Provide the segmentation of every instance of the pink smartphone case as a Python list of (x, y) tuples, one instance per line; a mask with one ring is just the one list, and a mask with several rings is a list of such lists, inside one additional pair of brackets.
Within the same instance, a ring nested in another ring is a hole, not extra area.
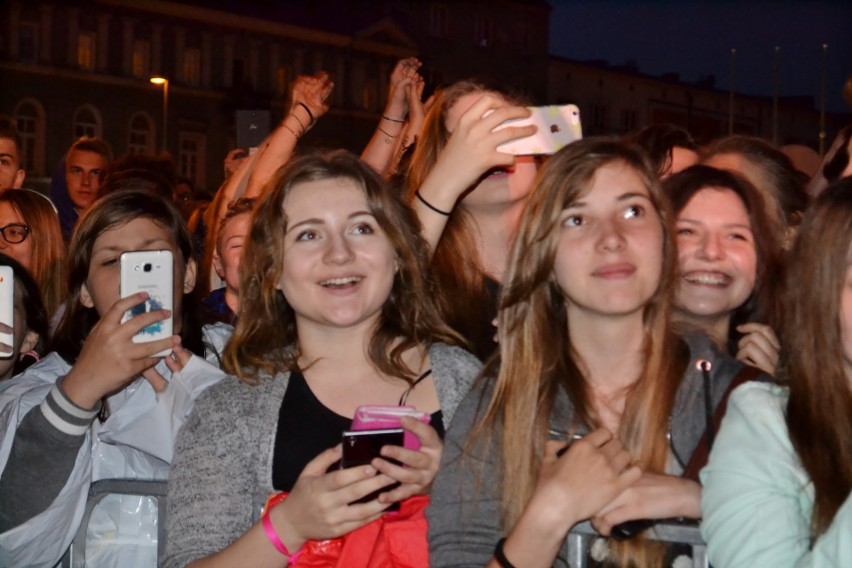
[[(419, 412), (412, 406), (365, 405), (357, 409), (350, 429), (356, 431), (401, 428), (401, 417), (409, 416), (426, 424), (430, 423), (430, 414), (423, 412)], [(415, 435), (406, 430), (404, 434), (404, 448), (417, 451), (420, 447), (420, 441)]]

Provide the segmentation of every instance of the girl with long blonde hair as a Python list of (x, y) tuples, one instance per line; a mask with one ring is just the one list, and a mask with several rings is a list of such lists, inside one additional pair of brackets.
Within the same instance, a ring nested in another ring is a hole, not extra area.
[[(706, 336), (679, 338), (672, 330), (669, 319), (675, 283), (676, 256), (670, 212), (648, 160), (622, 143), (605, 139), (590, 139), (572, 144), (552, 157), (539, 174), (521, 222), (505, 279), (499, 314), (500, 359), (494, 362), (459, 409), (450, 432), (429, 515), (432, 566), (455, 566), (470, 562), (493, 566), (546, 566), (567, 564), (567, 534), (576, 523), (590, 518), (601, 535), (608, 535), (614, 526), (633, 519), (699, 518), (700, 484), (683, 476), (706, 429), (705, 397), (714, 409), (742, 364), (720, 354)], [(659, 566), (666, 556), (662, 548), (641, 538), (623, 543), (607, 542), (600, 557), (627, 566)], [(700, 360), (708, 360), (712, 369), (705, 378), (695, 365)], [(561, 458), (557, 454), (572, 439), (582, 436)]]

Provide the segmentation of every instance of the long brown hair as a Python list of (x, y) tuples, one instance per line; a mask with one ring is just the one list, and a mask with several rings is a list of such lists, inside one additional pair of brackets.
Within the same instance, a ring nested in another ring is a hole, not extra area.
[[(466, 338), (476, 337), (479, 333), (477, 326), (479, 320), (470, 314), (487, 313), (490, 309), (491, 301), (484, 288), (484, 270), (475, 254), (477, 247), (470, 214), (463, 203), (458, 203), (451, 212), (441, 237), (432, 255), (430, 270), (437, 283), (436, 295), (438, 306), (444, 318), (451, 327), (457, 330)], [(522, 100), (518, 97), (476, 80), (464, 80), (456, 83), (439, 91), (426, 117), (412, 157), (406, 180), (405, 194), (408, 204), (413, 201), (415, 192), (419, 189), (434, 166), (450, 137), (446, 122), (449, 111), (460, 98), (473, 93), (495, 93), (513, 104), (522, 104)], [(481, 359), (489, 353), (476, 353)]]
[[(577, 423), (565, 426), (574, 430), (580, 423), (594, 428), (599, 422), (590, 401), (589, 388), (569, 343), (567, 314), (564, 295), (553, 274), (559, 235), (559, 220), (564, 208), (584, 194), (597, 170), (610, 163), (622, 163), (634, 170), (644, 181), (664, 229), (663, 263), (659, 286), (644, 310), (644, 370), (629, 391), (618, 437), (644, 471), (664, 473), (668, 452), (667, 434), (668, 420), (689, 354), (670, 328), (669, 317), (675, 282), (676, 256), (669, 209), (648, 159), (627, 145), (610, 139), (588, 139), (569, 145), (551, 158), (537, 176), (532, 196), (523, 215), (505, 281), (499, 314), (500, 364), (493, 396), (470, 439), (496, 432), (501, 446), (501, 507), (503, 524), (507, 531), (514, 525), (531, 498), (537, 479), (551, 411), (559, 389), (565, 389), (575, 409)], [(613, 548), (623, 561), (646, 564), (659, 555), (658, 548), (638, 540)]]
[(455, 344), (462, 340), (442, 322), (430, 297), (432, 288), (425, 276), (426, 250), (419, 233), (419, 223), (412, 209), (400, 201), (378, 175), (355, 156), (344, 150), (325, 154), (315, 153), (293, 160), (277, 172), (263, 191), (264, 196), (255, 208), (240, 270), (241, 313), (233, 336), (223, 356), (223, 368), (248, 384), (255, 384), (263, 372), (272, 375), (283, 370), (298, 371), (298, 341), (294, 311), (277, 286), (282, 274), (284, 255), (283, 244), (288, 224), (287, 214), (282, 205), (286, 196), (296, 186), (306, 182), (344, 178), (352, 181), (365, 193), (368, 209), (391, 243), (396, 254), (399, 268), (369, 347), (370, 360), (379, 372), (408, 381), (414, 381), (415, 372), (404, 363), (401, 355), (412, 347), (440, 342)]
[(28, 238), (32, 240), (32, 258), (29, 271), (38, 284), (48, 317), (52, 316), (67, 297), (67, 285), (65, 277), (65, 267), (66, 249), (60, 226), (59, 217), (48, 198), (31, 190), (7, 189), (0, 191), (0, 202), (6, 202), (20, 215), (24, 222), (31, 229)]
[(811, 521), (811, 535), (815, 539), (828, 528), (841, 505), (848, 500), (852, 485), (852, 380), (845, 369), (845, 354), (841, 326), (841, 297), (846, 281), (852, 243), (852, 178), (846, 178), (829, 187), (811, 206), (806, 214), (790, 258), (791, 270), (786, 280), (785, 298), (786, 314), (782, 336), (783, 376), (789, 382), (790, 394), (787, 410), (787, 424), (791, 441), (814, 487), (815, 500)]

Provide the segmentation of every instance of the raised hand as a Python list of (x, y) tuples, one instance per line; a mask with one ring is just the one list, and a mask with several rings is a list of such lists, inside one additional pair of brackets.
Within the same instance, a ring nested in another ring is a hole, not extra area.
[(401, 120), (405, 118), (406, 113), (410, 111), (410, 106), (408, 96), (411, 86), (423, 80), (418, 71), (422, 64), (417, 58), (412, 57), (400, 60), (396, 65), (391, 75), (389, 88), (388, 101), (385, 111), (386, 115), (394, 119)]
[(291, 93), (291, 112), (296, 111), (300, 105), (304, 105), (311, 111), (306, 118), (309, 122), (303, 125), (308, 129), (313, 122), (317, 120), (327, 112), (330, 107), (325, 103), (335, 85), (326, 72), (318, 72), (315, 76), (299, 76), (294, 83)]
[(437, 207), (446, 211), (451, 210), (462, 193), (477, 182), (482, 175), (494, 168), (508, 168), (515, 164), (515, 156), (496, 150), (499, 145), (513, 139), (529, 136), (535, 133), (536, 127), (532, 125), (515, 127), (496, 128), (508, 120), (530, 117), (530, 111), (524, 107), (508, 106), (502, 98), (485, 93), (461, 116), (459, 122), (429, 175), (420, 190)]
[[(121, 319), (127, 310), (145, 301), (148, 297), (147, 293), (141, 292), (119, 300), (107, 310), (89, 334), (78, 357), (71, 370), (62, 383), (63, 390), (74, 403), (83, 408), (94, 408), (100, 399), (123, 388), (146, 370), (154, 366), (159, 360), (155, 355), (179, 343), (179, 336), (174, 336), (146, 343), (134, 343), (132, 337), (146, 327), (171, 316), (171, 312), (167, 310), (153, 311), (136, 316), (122, 323)], [(156, 390), (166, 386), (154, 377), (151, 384)]]

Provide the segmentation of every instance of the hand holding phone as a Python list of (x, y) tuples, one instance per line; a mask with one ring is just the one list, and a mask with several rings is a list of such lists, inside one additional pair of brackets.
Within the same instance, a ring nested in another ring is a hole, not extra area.
[(8, 331), (0, 331), (0, 343), (8, 347), (8, 352), (0, 351), (0, 358), (9, 358), (13, 356), (14, 342), (14, 274), (13, 269), (9, 266), (0, 266), (0, 324), (6, 324)]
[[(340, 467), (344, 469), (371, 464), (374, 458), (381, 458), (394, 464), (399, 465), (397, 461), (381, 457), (381, 449), (385, 446), (402, 446), (404, 430), (400, 428), (387, 429), (352, 431), (345, 431), (342, 436), (342, 443), (343, 453)], [(352, 503), (365, 503), (377, 499), (380, 493), (393, 490), (401, 484), (397, 483), (367, 495)], [(394, 503), (387, 510), (398, 510), (398, 503)]]
[[(402, 428), (401, 419), (407, 415), (425, 424), (429, 424), (431, 418), (429, 414), (424, 412), (418, 412), (414, 406), (362, 405), (356, 411), (350, 430), (354, 431)], [(418, 438), (406, 429), (402, 446), (411, 450), (418, 450), (421, 444)]]
[(579, 108), (574, 104), (563, 105), (541, 106), (528, 107), (531, 114), (529, 118), (525, 118), (506, 121), (494, 130), (498, 130), (510, 126), (514, 127), (532, 125), (536, 126), (536, 132), (529, 136), (508, 141), (498, 146), (498, 151), (515, 155), (553, 155), (569, 143), (582, 139), (582, 131)]
[[(171, 250), (157, 250), (155, 251), (135, 251), (123, 253), (120, 258), (120, 297), (125, 298), (143, 290), (148, 294), (148, 299), (126, 312), (122, 319), (122, 323), (138, 315), (160, 310), (173, 310), (173, 256)], [(133, 338), (134, 343), (146, 343), (170, 337), (173, 332), (173, 319), (170, 317), (143, 328)], [(165, 357), (171, 353), (171, 348), (156, 354), (157, 357)]]

